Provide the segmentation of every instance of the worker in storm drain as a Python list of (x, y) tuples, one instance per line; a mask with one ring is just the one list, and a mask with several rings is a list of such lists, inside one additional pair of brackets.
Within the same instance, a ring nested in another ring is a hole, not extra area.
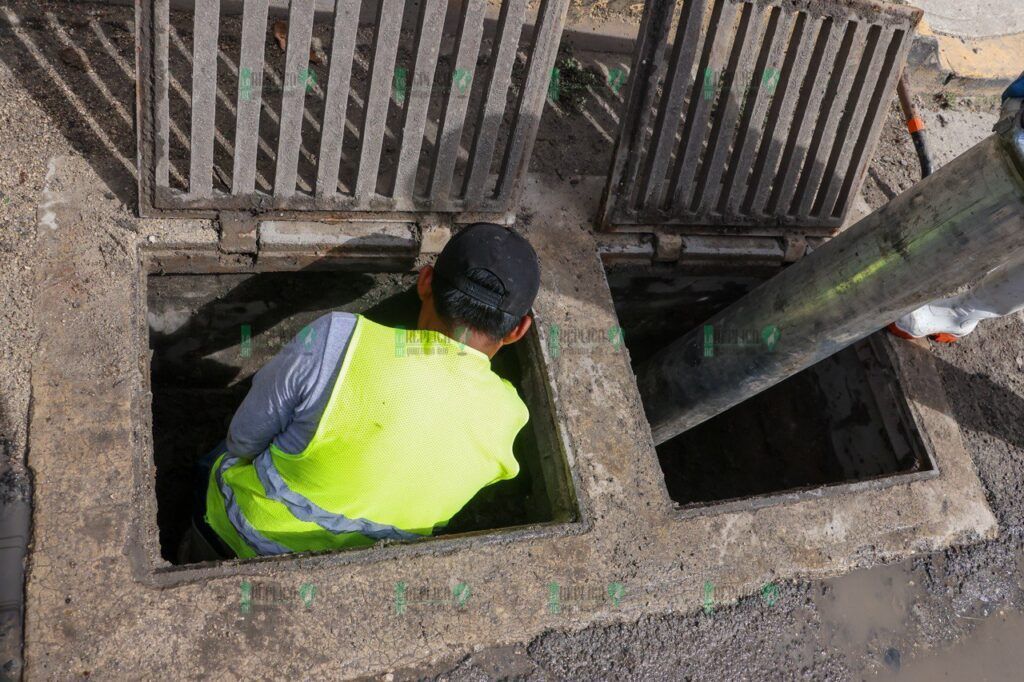
[[(941, 343), (952, 343), (972, 332), (980, 321), (1012, 314), (1024, 308), (1024, 253), (1017, 253), (991, 271), (978, 283), (966, 290), (918, 308), (890, 324), (888, 328), (893, 335), (908, 339), (926, 337)], [(1017, 131), (1024, 128), (1024, 72), (1003, 94), (1001, 115), (995, 129), (1005, 125), (1016, 126)]]
[(409, 540), (430, 535), (436, 526), (443, 525), (484, 486), (517, 476), (519, 467), (512, 450), (513, 440), (530, 416), (515, 388), (491, 370), (490, 360), (501, 347), (519, 341), (531, 326), (530, 310), (540, 284), (537, 256), (525, 238), (504, 227), (480, 222), (458, 232), (443, 249), (434, 266), (421, 269), (416, 287), (421, 303), (417, 330), (388, 328), (355, 314), (334, 312), (317, 319), (255, 375), (251, 389), (231, 421), (225, 444), (205, 458), (208, 467), (189, 538), (191, 560), (234, 554), (241, 557), (364, 546), (380, 540)]

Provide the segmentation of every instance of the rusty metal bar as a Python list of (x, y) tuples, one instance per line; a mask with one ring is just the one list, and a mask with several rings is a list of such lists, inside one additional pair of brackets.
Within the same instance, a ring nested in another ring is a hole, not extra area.
[(256, 163), (259, 135), (259, 123), (262, 101), (262, 77), (265, 55), (265, 47), (269, 1), (265, 0), (250, 0), (243, 13), (237, 100), (236, 128), (234, 146), (232, 194), (249, 194), (255, 190)]
[(440, 43), (447, 5), (446, 0), (427, 0), (422, 4), (417, 37), (416, 54), (412, 80), (406, 99), (402, 129), (402, 143), (397, 169), (393, 196), (412, 198), (414, 194), (431, 92), (437, 66)]
[(310, 47), (314, 17), (315, 0), (292, 0), (289, 15), (280, 123), (274, 186), (274, 197), (287, 198), (295, 195), (303, 116), (304, 111)]
[(212, 193), (214, 137), (215, 133), (215, 113), (217, 82), (217, 59), (220, 0), (197, 0), (194, 18), (194, 28), (191, 119), (189, 194), (198, 197), (210, 197)]
[(502, 6), (495, 39), (498, 43), (497, 51), (484, 90), (487, 94), (485, 103), (479, 113), (469, 154), (469, 163), (463, 189), (465, 199), (470, 202), (477, 202), (483, 197), (485, 185), (489, 177), (500, 125), (507, 103), (507, 96), (526, 12), (527, 0), (507, 0)]
[(352, 0), (336, 0), (326, 98), (319, 153), (315, 194), (319, 197), (336, 195), (338, 189), (338, 181), (344, 138), (354, 52), (358, 27), (359, 3)]

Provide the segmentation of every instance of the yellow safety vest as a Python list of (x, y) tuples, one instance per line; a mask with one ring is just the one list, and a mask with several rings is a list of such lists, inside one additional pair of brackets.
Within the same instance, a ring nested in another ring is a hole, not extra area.
[(251, 461), (224, 453), (214, 463), (207, 492), (206, 522), (241, 557), (364, 546), (383, 538), (410, 539), (430, 535), (436, 525), (444, 524), (484, 486), (517, 476), (519, 467), (511, 449), (515, 436), (528, 420), (528, 411), (513, 386), (492, 372), (487, 355), (436, 332), (388, 328), (359, 316), (329, 400), (312, 439), (302, 453), (287, 454), (273, 445)]

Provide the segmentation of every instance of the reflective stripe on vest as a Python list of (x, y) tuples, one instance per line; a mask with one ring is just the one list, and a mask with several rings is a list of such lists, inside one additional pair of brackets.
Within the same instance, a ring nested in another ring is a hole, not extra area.
[(281, 476), (276, 467), (269, 448), (256, 458), (253, 463), (258, 477), (264, 488), (268, 498), (284, 504), (294, 516), (300, 520), (313, 523), (334, 534), (357, 533), (373, 539), (392, 539), (407, 540), (422, 537), (418, 534), (402, 530), (394, 526), (375, 522), (362, 518), (353, 519), (338, 513), (333, 513), (323, 509), (307, 498), (291, 489)]
[(257, 531), (247, 520), (238, 505), (232, 488), (223, 480), (223, 472), (241, 460), (239, 457), (227, 456), (225, 455), (215, 473), (217, 485), (224, 499), (226, 515), (241, 539), (253, 549), (258, 555), (273, 555), (289, 553), (291, 550), (267, 538)]

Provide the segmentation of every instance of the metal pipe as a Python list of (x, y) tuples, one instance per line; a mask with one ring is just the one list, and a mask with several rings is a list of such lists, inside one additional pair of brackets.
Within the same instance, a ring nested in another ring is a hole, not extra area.
[(918, 113), (912, 98), (909, 79), (905, 70), (898, 82), (897, 91), (898, 97), (903, 115), (921, 166), (922, 177), (927, 177), (933, 173), (932, 161), (927, 146), (925, 131), (926, 127), (924, 122)]
[[(765, 283), (659, 352), (637, 370), (638, 384), (656, 445), (668, 440), (856, 342), (912, 310), (977, 280), (1024, 245), (1024, 133), (1018, 129), (1005, 136), (993, 135)], [(714, 341), (729, 336), (758, 342), (758, 348), (721, 347)]]

